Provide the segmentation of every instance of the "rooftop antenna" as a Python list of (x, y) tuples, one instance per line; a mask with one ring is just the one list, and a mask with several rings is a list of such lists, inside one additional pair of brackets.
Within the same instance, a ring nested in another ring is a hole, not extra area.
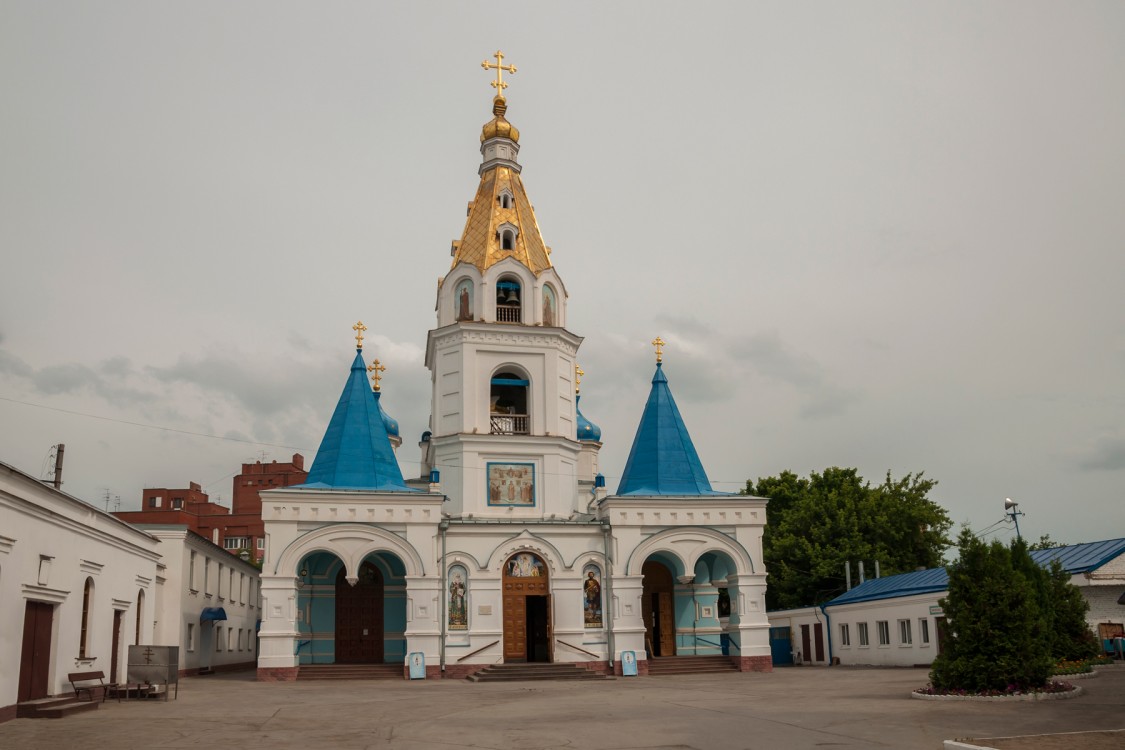
[(1022, 540), (1018, 524), (1018, 516), (1026, 515), (1018, 509), (1019, 503), (1007, 497), (1004, 504), (1005, 515), (1013, 520), (1018, 540)]

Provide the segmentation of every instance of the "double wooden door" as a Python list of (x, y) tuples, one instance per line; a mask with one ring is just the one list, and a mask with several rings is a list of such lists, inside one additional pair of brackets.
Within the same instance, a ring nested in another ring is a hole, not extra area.
[(532, 556), (530, 565), (513, 565), (511, 560), (505, 567), (505, 572), (502, 578), (503, 598), (503, 629), (504, 661), (508, 663), (537, 662), (549, 662), (553, 660), (552, 647), (552, 604), (545, 567), (538, 558)]
[(19, 680), (17, 694), (17, 702), (21, 702), (48, 697), (48, 690), (52, 627), (54, 606), (47, 603), (30, 601), (26, 603)]
[(672, 575), (669, 569), (661, 563), (654, 561), (647, 561), (642, 567), (643, 582), (642, 587), (642, 615), (646, 630), (646, 647), (652, 656), (675, 656), (674, 585)]
[(360, 568), (357, 583), (353, 586), (348, 583), (343, 568), (337, 575), (335, 590), (335, 663), (382, 663), (384, 658), (384, 585), (382, 575), (376, 566), (365, 561)]

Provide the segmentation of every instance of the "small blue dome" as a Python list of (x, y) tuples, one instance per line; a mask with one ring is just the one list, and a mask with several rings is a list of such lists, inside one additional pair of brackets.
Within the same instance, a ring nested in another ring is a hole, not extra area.
[(577, 430), (577, 439), (581, 441), (600, 442), (602, 433), (601, 428), (589, 420), (583, 415), (578, 407), (581, 396), (576, 396)]
[(381, 403), (381, 391), (375, 391), (374, 396), (379, 409), (379, 413), (387, 433), (389, 437), (399, 437), (399, 426), (398, 422), (387, 414)]

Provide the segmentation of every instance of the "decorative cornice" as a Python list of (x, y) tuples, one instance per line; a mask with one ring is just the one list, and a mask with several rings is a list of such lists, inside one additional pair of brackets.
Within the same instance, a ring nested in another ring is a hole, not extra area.
[(79, 567), (81, 572), (94, 575), (99, 575), (104, 568), (104, 564), (86, 560), (80, 560)]
[(61, 604), (66, 600), (71, 591), (49, 588), (50, 587), (28, 584), (23, 584), (21, 588), (25, 599)]

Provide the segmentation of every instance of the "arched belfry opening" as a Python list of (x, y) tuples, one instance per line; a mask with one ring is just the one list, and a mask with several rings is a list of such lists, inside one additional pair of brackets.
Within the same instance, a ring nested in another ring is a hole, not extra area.
[(522, 307), (521, 283), (515, 278), (506, 277), (499, 280), (496, 285), (496, 322), (520, 323), (522, 319), (521, 311)]
[(491, 379), (489, 408), (490, 416), (490, 434), (529, 434), (530, 422), (528, 393), (530, 384), (525, 375), (508, 369), (497, 372)]
[(502, 574), (503, 608), (503, 639), (504, 659), (505, 663), (552, 662), (552, 606), (547, 566), (539, 556), (530, 552), (522, 551), (514, 554), (504, 562)]

